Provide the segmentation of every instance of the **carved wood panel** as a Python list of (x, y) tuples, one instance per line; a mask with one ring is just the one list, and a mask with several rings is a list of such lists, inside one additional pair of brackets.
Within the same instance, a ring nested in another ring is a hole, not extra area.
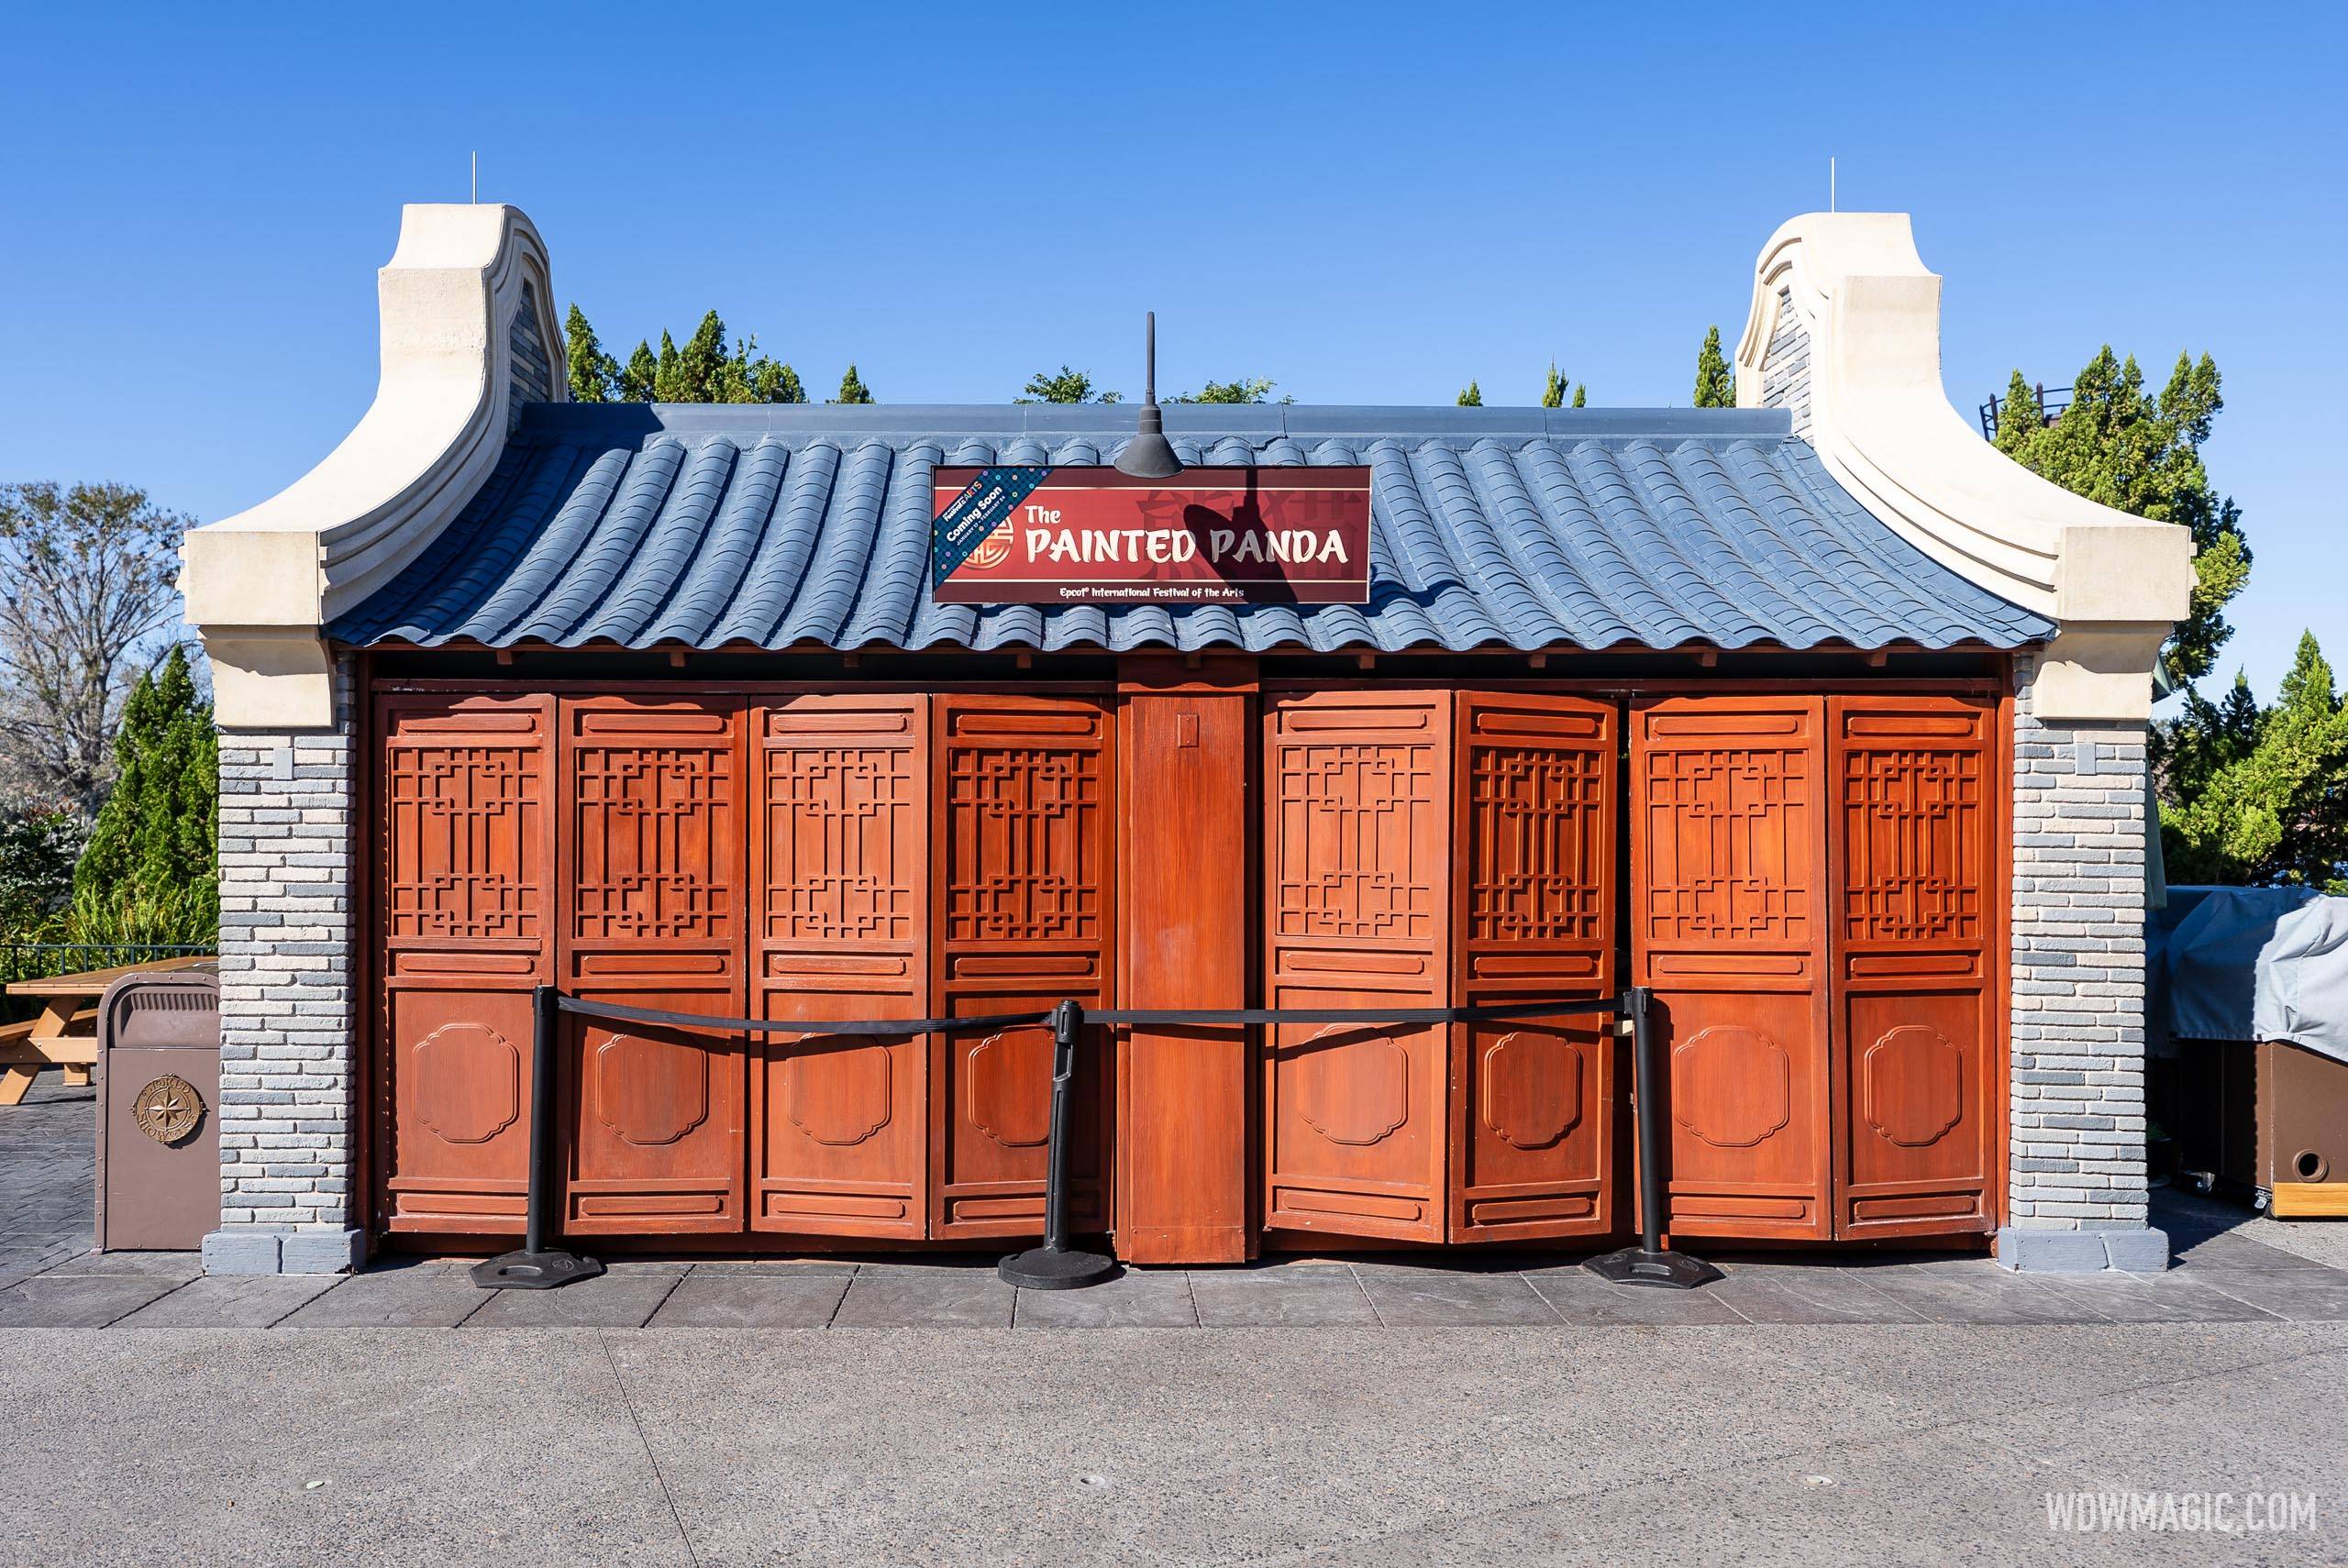
[(1823, 1239), (1832, 1230), (1826, 886), (1828, 806), (1822, 699), (1720, 695), (1638, 699), (1632, 705), (1633, 956), (1636, 980), (1656, 988), (1668, 1060), (1668, 1229), (1682, 1234)]
[(445, 1233), (519, 1231), (526, 1186), (532, 988), (552, 976), (553, 701), (540, 696), (385, 693), (376, 699), (372, 913), (382, 966), (375, 1044), (379, 1216), (391, 1231)]
[[(1456, 813), (1454, 1002), (1463, 1005), (1609, 995), (1615, 989), (1617, 726), (1614, 704), (1578, 697), (1464, 691), (1458, 695)], [(1613, 1099), (1618, 1045), (1603, 1021), (1528, 1021), (1460, 1025), (1454, 1031), (1451, 1234), (1455, 1240), (1519, 1240), (1604, 1234), (1615, 1228)]]
[[(1108, 701), (1091, 696), (1031, 696), (944, 693), (932, 700), (935, 874), (931, 878), (934, 993), (945, 1016), (1044, 1010), (1061, 999), (1106, 1007), (1113, 962), (1115, 760)], [(941, 1237), (1034, 1235), (1041, 1228), (1051, 1055), (1049, 1031), (1036, 1028), (955, 1032), (932, 1042), (930, 1059), (931, 1234)], [(1070, 1169), (1070, 1226), (1100, 1231), (1109, 1223), (1106, 1143), (1113, 1066), (1104, 1030), (1087, 1028), (1080, 1054)]]
[[(746, 821), (743, 702), (735, 697), (657, 694), (564, 697), (560, 702), (559, 863), (567, 902), (557, 958), (564, 984), (581, 998), (674, 1011), (739, 1017), (745, 1011)], [(565, 1104), (571, 1108), (567, 1228), (579, 1234), (740, 1231), (745, 1222), (745, 1043), (741, 1035), (570, 1018), (564, 1033)]]
[(1995, 1224), (1988, 1204), (1996, 1129), (1995, 925), (2003, 908), (1994, 884), (2002, 786), (1997, 777), (1996, 704), (1988, 699), (1904, 695), (1835, 697), (1827, 704), (1835, 796), (1833, 956), (1837, 991), (1839, 1133), (1836, 1231), (1850, 1237), (1982, 1232)]
[[(1453, 694), (1445, 690), (1334, 690), (1268, 694), (1264, 703), (1266, 993), (1274, 1007), (1441, 1006), (1449, 987)], [(1437, 1241), (1445, 1236), (1449, 1048), (1442, 1028), (1279, 1025), (1267, 1043), (1262, 1120), (1267, 1224), (1276, 1230)]]
[[(929, 1012), (929, 699), (919, 694), (804, 693), (769, 698), (749, 712), (756, 808), (750, 822), (750, 886), (755, 898), (749, 962), (755, 1017), (805, 1020), (919, 1017)], [(915, 1239), (926, 1234), (928, 1040), (909, 1035), (875, 1041), (772, 1036), (749, 1046), (751, 1225), (755, 1230)]]

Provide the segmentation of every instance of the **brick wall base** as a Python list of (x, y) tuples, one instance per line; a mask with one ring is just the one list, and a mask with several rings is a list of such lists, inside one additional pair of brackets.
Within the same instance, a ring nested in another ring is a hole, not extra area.
[[(2035, 662), (2024, 656), (2015, 722), (2009, 1225), (2000, 1237), (2000, 1260), (2019, 1267), (2081, 1268), (2092, 1253), (2104, 1257), (2096, 1266), (2142, 1268), (2153, 1250), (2165, 1260), (2165, 1238), (2147, 1229), (2144, 1081), (2144, 836), (2146, 829), (2146, 734), (2143, 724), (2043, 723), (2031, 709)], [(2041, 1238), (2038, 1232), (2076, 1232), (2068, 1242)]]
[(352, 679), (346, 664), (335, 679), (336, 724), (326, 730), (224, 733), (220, 742), (221, 1076), (218, 1107), (223, 1219), (203, 1249), (209, 1272), (335, 1272), (354, 1263), (360, 1245), (352, 1188), (360, 1067), (355, 1044), (351, 791), (355, 754)]

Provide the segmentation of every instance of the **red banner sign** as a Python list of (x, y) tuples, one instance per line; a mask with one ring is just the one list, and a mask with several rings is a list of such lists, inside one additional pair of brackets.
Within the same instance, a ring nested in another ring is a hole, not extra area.
[(1006, 469), (938, 468), (934, 516), (951, 522), (938, 530), (942, 540), (999, 496), (1002, 516), (972, 546), (965, 526), (951, 556), (941, 555), (933, 591), (937, 602), (972, 603), (1360, 603), (1368, 602), (1371, 479), (1368, 468), (1194, 468), (1168, 480), (1135, 479), (1109, 467), (1015, 470), (1024, 479), (1042, 478), (1023, 494), (1003, 484)]

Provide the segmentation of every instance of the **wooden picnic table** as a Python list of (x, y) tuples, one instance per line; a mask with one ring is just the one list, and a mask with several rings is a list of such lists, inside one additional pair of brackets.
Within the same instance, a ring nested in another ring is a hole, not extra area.
[(42, 1065), (61, 1065), (68, 1086), (88, 1086), (97, 1057), (97, 1005), (109, 983), (127, 974), (181, 969), (211, 961), (205, 955), (160, 959), (99, 970), (21, 980), (6, 986), (6, 995), (40, 998), (44, 1009), (38, 1018), (0, 1027), (0, 1107), (20, 1104)]

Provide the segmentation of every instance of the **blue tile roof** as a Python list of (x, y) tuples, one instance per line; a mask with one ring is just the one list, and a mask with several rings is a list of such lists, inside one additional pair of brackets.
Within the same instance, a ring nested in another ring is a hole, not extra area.
[(1780, 411), (1423, 409), (1169, 405), (1166, 424), (1185, 462), (1216, 465), (1367, 464), (1373, 471), (1371, 601), (1366, 605), (1158, 606), (937, 605), (926, 590), (934, 466), (1109, 463), (1134, 425), (1128, 408), (548, 405), (530, 408), (493, 476), (441, 536), (393, 580), (329, 627), (347, 644), (869, 647), (1479, 648), (2016, 646), (2050, 637), (2054, 626), (1939, 566), (1869, 514), (1831, 479)]

